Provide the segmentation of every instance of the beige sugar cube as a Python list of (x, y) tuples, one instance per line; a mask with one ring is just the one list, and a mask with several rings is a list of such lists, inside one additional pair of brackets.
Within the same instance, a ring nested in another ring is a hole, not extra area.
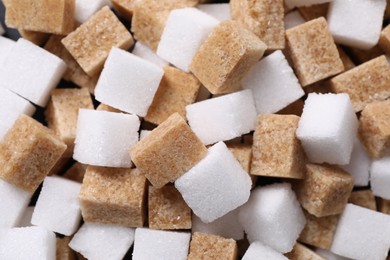
[(108, 6), (105, 6), (74, 31), (67, 36), (61, 41), (65, 47), (82, 68), (89, 76), (93, 76), (99, 72), (100, 72), (107, 57), (112, 47), (116, 47), (127, 50), (134, 42), (134, 41), (130, 33), (110, 9)]
[(34, 192), (56, 163), (65, 151), (67, 147), (53, 132), (32, 118), (22, 114), (16, 121), (12, 127), (0, 142), (0, 178), (28, 192)]
[(43, 44), (49, 39), (50, 35), (51, 34), (46, 33), (31, 31), (20, 29), (18, 31), (21, 36), (26, 39), (39, 46)]
[(296, 243), (294, 246), (292, 251), (284, 255), (290, 260), (327, 260), (307, 247), (299, 243)]
[(84, 177), (87, 167), (87, 165), (79, 163), (80, 162), (76, 162), (64, 173), (63, 177), (67, 179), (75, 181), (81, 183), (83, 182)]
[(185, 202), (182, 197), (178, 190), (173, 186), (165, 186), (158, 189), (151, 186), (149, 189), (149, 201), (148, 205), (149, 223), (149, 228), (154, 229), (191, 229), (192, 225), (191, 214), (191, 210)]
[(274, 1), (264, 0), (253, 1), (249, 0), (230, 0), (230, 9), (233, 20), (236, 20), (255, 34), (266, 44), (269, 50), (273, 50), (284, 49), (285, 45), (284, 11), (284, 0), (272, 0)]
[(146, 206), (146, 181), (145, 177), (139, 174), (138, 170), (134, 169), (116, 168), (89, 166), (86, 171), (84, 177), (79, 196), (81, 210), (84, 221), (118, 225), (129, 227), (142, 227), (144, 223)]
[(380, 36), (379, 45), (382, 49), (384, 51), (388, 54), (386, 55), (390, 55), (390, 25), (389, 25), (383, 29)]
[(204, 157), (207, 153), (207, 149), (178, 113), (175, 113), (156, 128), (148, 135), (130, 149), (130, 155), (134, 163), (141, 173), (145, 175), (154, 187), (159, 188), (170, 182), (173, 182), (182, 175)]
[(322, 17), (321, 17), (290, 29), (286, 31), (286, 41), (287, 39), (286, 49), (296, 73), (302, 86), (306, 86), (344, 71), (344, 67), (339, 55), (338, 51), (328, 27), (326, 20)]
[(357, 190), (359, 191), (354, 191), (352, 192), (348, 202), (356, 205), (370, 209), (375, 211), (377, 210), (375, 197), (374, 196), (371, 190)]
[(311, 214), (320, 217), (339, 214), (343, 211), (353, 188), (354, 181), (351, 175), (338, 167), (325, 164), (320, 165), (316, 164), (306, 164), (306, 178), (297, 182), (294, 186), (298, 199), (302, 206), (304, 208)]
[(62, 238), (58, 237), (56, 239), (56, 260), (77, 260), (75, 252), (69, 247), (69, 243), (72, 237), (66, 236)]
[(176, 112), (185, 118), (186, 114), (185, 106), (194, 103), (197, 97), (201, 85), (198, 79), (190, 73), (186, 73), (180, 70), (170, 66), (166, 66), (164, 69), (164, 75), (157, 90), (152, 103), (148, 110), (147, 114), (144, 119), (149, 122), (159, 125), (164, 121), (172, 114)]
[(298, 7), (298, 10), (300, 13), (307, 21), (316, 19), (322, 17), (326, 18), (327, 16), (329, 5), (329, 3), (325, 3), (323, 4), (319, 4), (308, 6), (304, 6)]
[(353, 106), (356, 112), (363, 110), (366, 105), (372, 102), (377, 101), (384, 100), (390, 97), (390, 66), (385, 56), (383, 55), (379, 57), (364, 63), (354, 68), (335, 77), (330, 80), (332, 90), (336, 93), (347, 93), (351, 100)]
[(351, 69), (355, 67), (356, 67), (355, 63), (354, 63), (349, 55), (345, 52), (343, 48), (338, 45), (336, 45), (339, 53), (340, 58), (344, 66), (344, 71), (350, 70)]
[(322, 80), (318, 82), (312, 84), (305, 87), (304, 90), (306, 94), (313, 93), (320, 93), (324, 94), (329, 93), (333, 93), (333, 92), (330, 86), (330, 82), (327, 78), (326, 80)]
[(367, 151), (372, 158), (378, 158), (383, 156), (386, 152), (390, 150), (390, 100), (384, 101), (379, 101), (368, 104), (364, 109), (361, 114), (359, 121), (359, 136)]
[(63, 154), (61, 157), (51, 169), (49, 173), (48, 172), (48, 176), (56, 175), (60, 175), (62, 174), (64, 169), (71, 159), (69, 156), (63, 156), (67, 153), (68, 147), (67, 149)]
[(248, 173), (251, 178), (252, 182), (252, 187), (254, 187), (256, 183), (257, 177), (257, 176), (249, 174), (250, 173), (252, 158), (252, 144), (240, 144), (242, 143), (236, 144), (232, 144), (228, 143), (227, 146), (237, 160), (241, 165), (244, 170)]
[(227, 20), (222, 22), (214, 28), (212, 32), (200, 47), (194, 57), (190, 66), (191, 71), (212, 94), (218, 94), (232, 92), (239, 90), (241, 80), (255, 63), (256, 64), (263, 55), (267, 47), (258, 37), (248, 30), (244, 28), (236, 21)]
[(190, 245), (190, 249), (189, 254), (187, 260), (210, 259), (216, 259), (233, 260), (237, 258), (237, 245), (235, 240), (231, 239), (227, 239), (219, 236), (197, 232), (192, 235), (192, 239)]
[(278, 177), (300, 179), (304, 178), (305, 166), (306, 158), (300, 142), (297, 138), (295, 133), (299, 121), (299, 117), (294, 115), (276, 115), (270, 114), (268, 115), (258, 115), (257, 120), (257, 125), (254, 133), (253, 144), (253, 156), (251, 170), (251, 175)]
[(382, 199), (383, 198), (378, 198), (378, 211), (383, 213), (386, 214), (390, 215), (390, 200)]
[(142, 4), (143, 0), (111, 0), (112, 3), (115, 9), (121, 16), (127, 20), (131, 20), (131, 18), (133, 14), (134, 9), (137, 4)]
[(352, 59), (358, 64), (362, 64), (363, 63), (371, 60), (380, 56), (384, 54), (384, 51), (378, 46), (380, 45), (376, 45), (370, 49), (366, 50), (363, 50), (355, 48), (350, 48), (352, 47), (347, 48), (347, 52), (351, 55)]

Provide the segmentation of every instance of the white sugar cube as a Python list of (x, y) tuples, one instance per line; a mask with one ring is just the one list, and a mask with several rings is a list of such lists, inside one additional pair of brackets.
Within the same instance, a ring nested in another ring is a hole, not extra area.
[(59, 233), (68, 236), (72, 235), (76, 231), (79, 226), (81, 218), (78, 195), (82, 184), (59, 177), (53, 177), (47, 176), (44, 181), (42, 189), (39, 195), (33, 214), (31, 222), (34, 225), (43, 227), (51, 231)]
[(131, 228), (97, 223), (85, 222), (73, 237), (69, 244), (72, 249), (81, 254), (87, 259), (96, 260), (122, 260), (128, 250), (134, 242), (134, 234), (135, 230)]
[(292, 11), (287, 14), (286, 14), (284, 18), (285, 28), (286, 30), (302, 24), (306, 22), (306, 21), (299, 12), (300, 11)]
[(75, 17), (74, 17), (77, 22), (81, 24), (88, 20), (91, 16), (101, 9), (102, 7), (106, 5), (107, 0), (76, 0), (75, 3)]
[(81, 163), (100, 166), (113, 167), (124, 167), (128, 168), (132, 166), (131, 159), (128, 151), (134, 144), (138, 142), (138, 131), (140, 124), (138, 116), (127, 114), (93, 110), (79, 109), (78, 121), (73, 158)]
[(382, 28), (383, 18), (386, 5), (386, 0), (356, 0), (352, 1), (340, 0), (334, 0), (329, 7), (327, 19), (329, 28), (336, 42), (345, 45), (362, 49), (368, 49), (374, 47), (378, 42)]
[(305, 6), (309, 6), (313, 5), (320, 4), (328, 2), (332, 2), (334, 0), (285, 0), (285, 3), (288, 8), (291, 9), (295, 7)]
[(289, 260), (279, 252), (276, 251), (272, 248), (263, 244), (259, 241), (255, 242), (251, 243), (249, 247), (243, 257), (242, 260), (270, 260), (268, 259), (277, 260)]
[(66, 65), (61, 59), (47, 51), (28, 41), (22, 38), (20, 38), (7, 56), (1, 67), (0, 65), (0, 87), (7, 88), (19, 95), (25, 98), (33, 103), (43, 107), (45, 106), (49, 98), (51, 90), (54, 89), (60, 80), (66, 69)]
[(245, 231), (250, 242), (259, 241), (282, 253), (290, 252), (292, 249), (300, 233), (304, 228), (306, 221), (303, 212), (294, 192), (292, 190), (290, 184), (285, 183), (283, 184), (274, 184), (263, 187), (259, 187), (252, 191), (250, 199), (245, 205), (240, 208), (239, 215), (239, 220)]
[(340, 218), (336, 229), (331, 248), (331, 251), (342, 256), (354, 259), (386, 259), (390, 245), (390, 216), (382, 213), (351, 204), (347, 204), (345, 209)]
[(325, 162), (333, 164), (345, 165), (349, 163), (354, 143), (357, 133), (358, 121), (348, 95), (346, 94), (319, 94), (311, 93), (306, 100), (296, 133), (299, 140), (300, 139), (307, 156), (310, 161), (316, 163), (321, 163)]
[(189, 66), (194, 56), (198, 49), (211, 32), (214, 27), (220, 22), (213, 17), (195, 8), (185, 8), (181, 9), (178, 9), (171, 11), (168, 18), (157, 49), (157, 54), (165, 60), (169, 62), (184, 71), (189, 73)]
[(159, 67), (163, 67), (169, 65), (169, 63), (165, 61), (161, 58), (152, 50), (147, 46), (141, 42), (139, 41), (137, 41), (132, 52), (133, 54), (150, 62), (158, 66)]
[(154, 230), (143, 228), (137, 228), (135, 232), (135, 239), (133, 255), (133, 260), (153, 260), (157, 259), (172, 260), (186, 260), (187, 258), (191, 234), (189, 233)]
[(5, 231), (0, 237), (0, 259), (9, 260), (14, 259), (18, 259), (22, 260), (26, 259), (31, 260), (52, 260), (56, 259), (56, 237), (54, 233), (43, 228), (39, 227), (26, 227), (24, 228), (13, 228)]
[(113, 47), (110, 52), (103, 69), (95, 89), (95, 98), (102, 103), (109, 105), (122, 111), (141, 116), (145, 116), (152, 102), (160, 82), (164, 73), (162, 69), (154, 64), (121, 49)]
[(141, 130), (140, 133), (140, 138), (139, 139), (141, 140), (151, 133), (151, 131), (149, 130)]
[(32, 194), (29, 193), (1, 179), (0, 180), (0, 211), (1, 215), (0, 220), (0, 228), (10, 228), (16, 226), (19, 222), (22, 217), (24, 212), (28, 205), (30, 201)]
[(245, 77), (242, 82), (242, 87), (245, 89), (251, 89), (254, 97), (257, 113), (262, 114), (268, 114), (277, 112), (295, 101), (304, 95), (304, 92), (295, 75), (282, 52), (279, 50), (274, 52), (257, 63)]
[(30, 206), (25, 209), (19, 222), (17, 226), (20, 227), (26, 227), (33, 226), (31, 222), (33, 212), (35, 208), (34, 206)]
[(0, 67), (3, 66), (3, 62), (5, 61), (7, 56), (10, 52), (13, 47), (15, 46), (16, 42), (8, 38), (1, 36), (0, 37)]
[(220, 21), (231, 20), (232, 18), (230, 14), (230, 7), (228, 3), (213, 3), (211, 4), (201, 4), (197, 6), (198, 8), (199, 9), (205, 13), (215, 18)]
[(385, 199), (390, 200), (390, 188), (389, 190), (390, 184), (390, 156), (389, 156), (376, 160), (374, 160), (371, 166), (370, 172), (371, 174), (371, 188), (373, 192), (374, 195)]
[(327, 260), (347, 260), (350, 258), (346, 258), (335, 254), (328, 250), (324, 249), (321, 249), (319, 248), (314, 251), (319, 255), (323, 257)]
[(175, 186), (179, 191), (188, 205), (199, 218), (205, 223), (209, 223), (221, 217), (245, 203), (249, 198), (251, 186), (251, 180), (248, 174), (244, 171), (239, 163), (223, 142), (220, 142), (209, 148), (207, 156), (178, 179), (175, 181)]
[(186, 115), (191, 128), (201, 140), (206, 145), (235, 138), (254, 130), (256, 123), (257, 114), (251, 89), (241, 91), (210, 99), (186, 106)]

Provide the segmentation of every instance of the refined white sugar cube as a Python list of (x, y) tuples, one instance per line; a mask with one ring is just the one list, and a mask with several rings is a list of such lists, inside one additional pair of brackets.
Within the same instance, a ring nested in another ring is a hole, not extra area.
[(332, 2), (334, 0), (285, 0), (285, 3), (288, 8), (291, 9), (295, 7), (305, 6), (309, 6), (313, 5), (320, 4), (328, 2)]
[(340, 218), (336, 229), (331, 248), (331, 251), (342, 256), (354, 259), (386, 259), (387, 254), (390, 247), (390, 216), (382, 213), (351, 204), (347, 204), (345, 209)]
[(10, 52), (10, 51), (14, 46), (16, 43), (16, 42), (8, 38), (1, 36), (0, 37), (0, 67), (3, 66), (3, 62), (5, 61), (7, 56)]
[(270, 260), (268, 259), (277, 260), (289, 260), (279, 252), (276, 251), (272, 248), (263, 244), (259, 241), (255, 242), (251, 243), (249, 247), (243, 257), (242, 260)]
[(9, 229), (5, 231), (0, 236), (0, 259), (9, 260), (14, 259), (45, 260), (52, 260), (56, 259), (56, 237), (54, 233), (43, 228), (39, 227), (26, 227), (24, 228), (15, 228)]
[(78, 195), (82, 184), (59, 177), (53, 177), (47, 176), (44, 181), (42, 189), (39, 195), (33, 214), (31, 222), (34, 225), (43, 227), (51, 231), (59, 233), (68, 236), (72, 235), (76, 231), (79, 226), (81, 218)]
[(134, 242), (134, 234), (135, 230), (131, 228), (97, 223), (85, 222), (70, 241), (69, 245), (72, 249), (81, 254), (87, 259), (96, 260), (122, 260), (128, 250)]
[(140, 133), (140, 138), (139, 139), (141, 140), (151, 133), (151, 131), (149, 130), (141, 130)]
[(254, 97), (257, 113), (262, 114), (268, 114), (277, 112), (295, 101), (304, 95), (304, 92), (295, 75), (282, 52), (279, 50), (274, 52), (257, 63), (245, 77), (242, 82), (242, 87), (245, 89), (251, 89)]
[(296, 133), (299, 140), (300, 139), (307, 156), (310, 161), (316, 163), (321, 163), (325, 162), (333, 164), (345, 165), (349, 163), (353, 147), (357, 134), (358, 121), (349, 98), (348, 94), (321, 94), (311, 93), (306, 100)]
[(89, 18), (107, 4), (107, 0), (76, 0), (75, 3), (75, 17), (74, 17), (77, 22), (81, 24), (88, 20)]
[(165, 60), (169, 62), (184, 71), (189, 73), (189, 66), (194, 56), (198, 49), (211, 32), (214, 27), (220, 22), (213, 17), (195, 8), (184, 8), (182, 9), (178, 9), (171, 11), (168, 18), (157, 49), (157, 54)]
[(158, 66), (159, 67), (163, 67), (169, 65), (169, 63), (165, 61), (161, 58), (152, 50), (147, 46), (141, 42), (139, 41), (137, 41), (132, 52), (133, 54), (150, 62)]
[(222, 141), (233, 139), (254, 130), (256, 123), (257, 114), (251, 89), (241, 91), (210, 99), (186, 106), (186, 115), (190, 126), (203, 143), (207, 145)]
[(66, 69), (66, 65), (61, 59), (56, 56), (32, 43), (27, 40), (20, 38), (11, 50), (0, 68), (0, 87), (7, 88), (19, 95), (25, 98), (33, 103), (43, 107), (45, 106), (49, 98), (51, 90), (56, 87)]
[(205, 13), (215, 18), (220, 21), (231, 20), (232, 18), (230, 14), (230, 8), (228, 3), (214, 3), (210, 4), (201, 4), (196, 7)]
[(378, 42), (382, 28), (383, 18), (386, 5), (386, 0), (334, 0), (329, 7), (327, 19), (329, 28), (336, 42), (345, 45), (362, 49), (368, 49), (374, 47)]
[(330, 250), (322, 249), (319, 248), (314, 251), (319, 255), (323, 257), (327, 260), (347, 260), (350, 258), (346, 258), (335, 254), (329, 251)]
[(30, 206), (25, 209), (19, 222), (17, 226), (20, 227), (26, 227), (33, 226), (31, 222), (33, 212), (35, 207), (34, 206)]
[(300, 11), (292, 11), (285, 15), (284, 19), (285, 27), (286, 30), (294, 27), (301, 24), (305, 23), (306, 21), (301, 15), (299, 12)]
[(19, 222), (22, 216), (30, 201), (32, 194), (29, 193), (1, 179), (0, 180), (0, 210), (1, 214), (0, 221), (0, 228), (10, 228), (16, 226)]
[(207, 156), (178, 179), (175, 181), (175, 186), (179, 191), (188, 205), (199, 218), (205, 223), (209, 223), (221, 217), (245, 203), (249, 198), (251, 186), (251, 180), (248, 174), (244, 171), (239, 163), (223, 142), (220, 142), (209, 148)]
[(172, 260), (186, 260), (187, 258), (191, 234), (183, 232), (177, 232), (154, 230), (143, 228), (137, 228), (135, 232), (135, 239), (133, 255), (133, 260), (153, 260), (157, 259)]
[(374, 195), (385, 199), (390, 200), (390, 188), (389, 190), (390, 184), (390, 156), (389, 156), (376, 160), (374, 160), (371, 166), (370, 172), (371, 174), (371, 188), (373, 192)]
[(103, 69), (95, 89), (95, 98), (102, 103), (109, 105), (122, 111), (141, 116), (145, 116), (152, 102), (164, 72), (161, 68), (152, 63), (145, 60), (119, 48), (113, 47), (110, 52)]
[(128, 151), (134, 144), (138, 142), (138, 131), (140, 124), (138, 116), (127, 114), (93, 110), (79, 109), (78, 121), (73, 158), (81, 163), (99, 166), (114, 167), (124, 167), (128, 168), (132, 166), (131, 159)]
[(250, 242), (259, 241), (282, 253), (290, 252), (292, 249), (300, 233), (304, 228), (306, 221), (303, 212), (294, 192), (292, 190), (290, 184), (285, 183), (283, 184), (274, 184), (263, 187), (259, 187), (252, 191), (249, 201), (239, 209), (239, 220), (245, 231)]

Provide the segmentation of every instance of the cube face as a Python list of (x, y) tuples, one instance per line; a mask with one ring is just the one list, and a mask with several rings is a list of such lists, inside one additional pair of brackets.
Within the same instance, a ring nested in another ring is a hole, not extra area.
[[(306, 6), (310, 7), (314, 5), (319, 5), (323, 3), (328, 2), (327, 0), (286, 0), (285, 2), (287, 7), (289, 8), (300, 7)], [(306, 20), (311, 20), (309, 19), (308, 19)]]
[(77, 257), (74, 251), (68, 245), (71, 240), (71, 237), (67, 236), (69, 237), (57, 238), (56, 239), (56, 259), (74, 260)]
[(196, 76), (211, 93), (215, 94), (232, 92), (239, 89), (241, 80), (249, 70), (263, 55), (267, 47), (258, 37), (235, 21), (224, 21), (214, 28), (211, 33), (199, 48), (192, 60), (190, 67), (191, 72)]
[(224, 259), (231, 260), (236, 259), (237, 255), (237, 245), (235, 240), (231, 239), (227, 239), (222, 237), (203, 233), (195, 232), (192, 237), (189, 254), (187, 259), (190, 260), (200, 259), (204, 257), (207, 251), (207, 256), (211, 259)]
[(265, 245), (258, 241), (251, 243), (249, 247), (245, 253), (242, 259), (245, 260), (249, 260), (258, 258), (262, 258), (266, 259), (271, 258), (277, 260), (286, 260), (288, 259), (279, 252), (276, 251), (272, 248)]
[(253, 175), (250, 174), (251, 169), (252, 157), (252, 144), (249, 144), (245, 143), (243, 144), (228, 144), (227, 146), (230, 151), (234, 156), (240, 164), (244, 170), (248, 173), (252, 181), (252, 188), (256, 185), (257, 176)]
[[(366, 208), (376, 211), (377, 211), (376, 202), (373, 192), (370, 190), (359, 190), (357, 191), (353, 191), (348, 201), (349, 203), (360, 206)], [(371, 186), (373, 185), (372, 183)]]
[(332, 37), (328, 29), (326, 21), (323, 17), (314, 20), (287, 30), (286, 35), (287, 43), (286, 47), (293, 64), (295, 70), (302, 86), (305, 86), (334, 75), (343, 71), (344, 67), (340, 58)]
[(298, 9), (301, 14), (307, 21), (315, 19), (321, 17), (326, 17), (327, 15), (328, 10), (329, 6), (329, 3), (323, 3), (321, 4), (316, 4), (309, 6), (302, 6), (298, 7)]
[(4, 37), (0, 35), (0, 63), (3, 63), (6, 59), (6, 57), (7, 55), (14, 46), (16, 42), (8, 38)]
[(139, 175), (138, 170), (130, 169), (106, 168), (89, 166), (86, 171), (80, 193), (79, 197), (81, 205), (82, 216), (85, 221), (125, 226), (128, 227), (142, 227), (144, 223), (145, 215), (146, 180), (144, 176)]
[(386, 26), (382, 31), (380, 36), (379, 43), (380, 47), (388, 54), (390, 54), (390, 26)]
[(77, 162), (74, 164), (64, 173), (63, 177), (67, 179), (81, 183), (83, 182), (83, 179), (86, 171), (87, 165), (85, 165)]
[(370, 182), (371, 180), (371, 189), (374, 195), (381, 197), (381, 198), (389, 200), (390, 198), (390, 193), (388, 190), (388, 185), (390, 182), (390, 176), (389, 178), (390, 172), (390, 157), (388, 156), (377, 160), (373, 161), (370, 171), (371, 175)]
[(114, 7), (120, 14), (122, 16), (130, 18), (132, 16), (135, 6), (140, 2), (142, 2), (139, 0), (113, 0), (112, 3)]
[(289, 258), (287, 259), (303, 259), (320, 260), (324, 260), (324, 258), (314, 252), (307, 247), (301, 244), (298, 243), (294, 246), (293, 251), (285, 255)]
[(232, 18), (230, 14), (230, 8), (229, 3), (213, 3), (207, 4), (207, 3), (207, 1), (203, 1), (204, 2), (206, 2), (204, 5), (203, 3), (202, 5), (202, 1), (200, 1), (199, 0), (200, 4), (196, 7), (198, 8), (202, 11), (214, 17), (220, 21), (231, 20), (232, 20)]
[(104, 0), (82, 0), (80, 1), (75, 1), (76, 6), (75, 11), (75, 20), (80, 24), (81, 24), (87, 21), (90, 17), (108, 3)]
[(169, 63), (165, 61), (161, 58), (151, 49), (145, 44), (139, 41), (137, 41), (134, 46), (132, 53), (137, 56), (149, 61), (162, 68), (169, 65)]

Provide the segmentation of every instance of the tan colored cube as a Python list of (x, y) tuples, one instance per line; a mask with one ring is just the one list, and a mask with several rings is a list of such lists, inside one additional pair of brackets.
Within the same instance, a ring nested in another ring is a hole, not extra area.
[(314, 164), (306, 164), (306, 175), (305, 179), (298, 182), (294, 186), (298, 199), (302, 206), (304, 208), (311, 214), (320, 217), (339, 214), (343, 211), (353, 188), (354, 181), (351, 175), (338, 167), (325, 164), (320, 165)]
[(353, 106), (356, 112), (363, 110), (366, 105), (372, 102), (377, 101), (384, 100), (390, 97), (390, 66), (385, 56), (381, 56), (358, 66), (331, 79), (331, 88), (336, 93), (347, 93), (351, 100)]
[(304, 101), (300, 99), (298, 99), (298, 100), (292, 103), (278, 112), (277, 113), (277, 114), (286, 115), (295, 115), (300, 117), (302, 114), (304, 105)]
[(330, 86), (330, 82), (327, 78), (326, 80), (322, 80), (318, 82), (312, 84), (305, 87), (304, 90), (306, 94), (313, 93), (320, 93), (324, 94), (329, 93), (333, 93), (333, 92)]
[(251, 165), (252, 159), (252, 144), (227, 144), (228, 149), (229, 149), (237, 160), (241, 165), (244, 170), (248, 173), (251, 178), (252, 182), (252, 189), (255, 185), (257, 180), (257, 176), (249, 174), (250, 172)]
[(142, 0), (111, 0), (112, 3), (115, 9), (116, 10), (117, 10), (120, 15), (127, 20), (131, 20), (135, 6), (140, 3), (142, 4)]
[(305, 166), (305, 155), (300, 142), (297, 138), (295, 133), (298, 125), (299, 117), (294, 115), (273, 115), (259, 115), (257, 118), (257, 124), (254, 135), (253, 144), (253, 156), (251, 170), (251, 175), (278, 177), (300, 179), (304, 178)]
[(344, 71), (350, 70), (351, 69), (355, 67), (357, 67), (356, 66), (352, 60), (349, 56), (344, 50), (343, 48), (338, 45), (337, 46), (337, 47), (339, 54), (341, 60), (344, 66)]
[(362, 112), (359, 121), (359, 132), (360, 138), (370, 156), (376, 159), (383, 156), (386, 152), (390, 150), (390, 100), (380, 101), (371, 103), (366, 106)]
[(212, 259), (216, 259), (233, 260), (237, 258), (237, 245), (235, 240), (231, 239), (227, 239), (219, 236), (197, 232), (192, 235), (192, 239), (190, 245), (190, 249), (189, 254), (187, 260)]
[(390, 25), (389, 25), (383, 29), (380, 36), (379, 45), (382, 49), (384, 51), (389, 55), (390, 55)]
[(375, 211), (377, 210), (375, 197), (374, 196), (371, 190), (360, 190), (358, 191), (354, 191), (352, 192), (348, 202), (356, 205), (370, 209)]
[(21, 115), (16, 121), (12, 127), (0, 142), (0, 178), (28, 192), (33, 193), (48, 174), (52, 168), (61, 157), (67, 147), (52, 131), (45, 127), (35, 120), (25, 115)]
[(63, 154), (61, 157), (51, 169), (49, 173), (48, 172), (48, 176), (56, 175), (60, 175), (62, 174), (64, 169), (71, 159), (69, 156), (63, 156), (67, 153), (68, 147), (67, 149)]
[(84, 177), (87, 167), (87, 165), (79, 163), (80, 162), (76, 162), (64, 173), (63, 177), (67, 179), (75, 181), (81, 183), (83, 182)]
[(299, 243), (296, 243), (294, 246), (292, 251), (284, 255), (290, 260), (326, 260), (326, 259), (322, 257), (307, 247)]
[(390, 200), (386, 200), (381, 198), (378, 198), (378, 211), (383, 213), (386, 214), (390, 215)]
[(134, 42), (134, 41), (130, 33), (110, 9), (109, 7), (105, 6), (74, 31), (64, 38), (62, 42), (65, 47), (86, 73), (91, 77), (101, 71), (104, 63), (112, 47), (116, 47), (127, 50)]
[(56, 260), (76, 260), (76, 255), (74, 251), (69, 247), (69, 245), (71, 238), (72, 237), (66, 236), (62, 238), (57, 237), (56, 240)]
[(170, 182), (173, 182), (191, 168), (207, 154), (207, 149), (179, 114), (176, 112), (130, 149), (130, 156), (132, 160), (141, 173), (145, 175), (154, 187), (159, 188)]
[(146, 189), (146, 181), (145, 177), (139, 174), (138, 170), (133, 169), (115, 168), (110, 168), (89, 166), (86, 171), (79, 195), (80, 205), (81, 210), (84, 221), (125, 226), (128, 227), (142, 227), (145, 219)]
[(218, 94), (232, 92), (239, 90), (241, 79), (245, 76), (252, 66), (256, 64), (263, 55), (267, 47), (258, 37), (248, 30), (244, 28), (236, 21), (225, 21), (217, 25), (198, 50), (194, 57), (190, 66), (191, 71), (212, 94)]
[(350, 48), (352, 47), (347, 48), (348, 53), (349, 53), (354, 61), (359, 65), (363, 63), (371, 60), (380, 56), (384, 54), (383, 50), (378, 46), (380, 45), (377, 45), (367, 50), (363, 50), (355, 48)]
[(329, 5), (329, 3), (326, 3), (322, 4), (318, 4), (310, 6), (304, 6), (298, 7), (298, 10), (303, 17), (308, 21), (316, 19), (322, 17), (326, 18), (327, 16)]
[(172, 114), (176, 112), (185, 118), (186, 114), (185, 106), (194, 103), (197, 97), (200, 87), (200, 83), (197, 78), (190, 74), (170, 66), (166, 66), (164, 69), (164, 75), (157, 90), (152, 103), (148, 110), (147, 114), (144, 119), (149, 122), (159, 125), (164, 121)]
[(39, 46), (43, 44), (49, 39), (50, 35), (51, 34), (31, 31), (20, 29), (18, 31), (21, 36), (26, 39)]
[(306, 86), (344, 71), (344, 67), (339, 55), (339, 53), (329, 30), (325, 18), (321, 17), (290, 29), (286, 31), (287, 46), (286, 44), (287, 52), (300, 82), (302, 86)]
[(173, 186), (165, 186), (159, 189), (155, 188), (151, 186), (149, 189), (149, 202), (148, 206), (149, 208), (148, 212), (149, 216), (149, 228), (154, 229), (166, 229), (170, 230), (177, 229), (191, 229), (192, 225), (191, 214), (191, 210), (185, 202), (182, 197), (178, 190)]
[(274, 51), (272, 50), (284, 49), (285, 45), (284, 11), (284, 0), (260, 0), (256, 1), (246, 0), (230, 0), (230, 8), (232, 19), (240, 22), (243, 26), (247, 28), (260, 38), (267, 46), (269, 50)]

